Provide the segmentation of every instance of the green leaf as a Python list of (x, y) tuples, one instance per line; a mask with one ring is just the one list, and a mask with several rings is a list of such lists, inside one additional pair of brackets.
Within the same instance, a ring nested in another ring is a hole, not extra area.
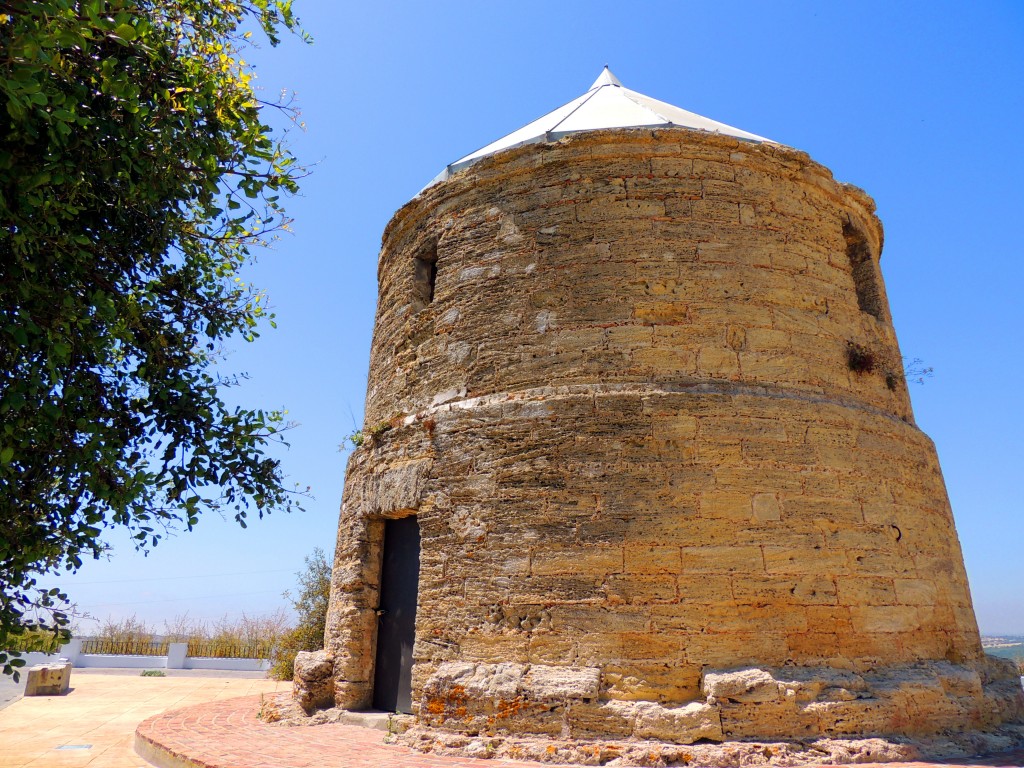
[(115, 35), (125, 41), (130, 42), (136, 40), (136, 29), (130, 25), (122, 23), (117, 26), (113, 31)]

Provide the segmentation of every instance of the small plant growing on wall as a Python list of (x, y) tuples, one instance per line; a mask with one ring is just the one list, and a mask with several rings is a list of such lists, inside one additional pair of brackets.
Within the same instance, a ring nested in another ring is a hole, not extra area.
[(849, 342), (847, 346), (847, 363), (850, 370), (856, 373), (870, 373), (874, 371), (876, 364), (875, 354), (865, 347), (854, 342)]
[(903, 376), (906, 381), (919, 384), (924, 384), (926, 378), (931, 378), (935, 372), (933, 366), (926, 366), (921, 358), (917, 358), (909, 359), (904, 356), (903, 361)]

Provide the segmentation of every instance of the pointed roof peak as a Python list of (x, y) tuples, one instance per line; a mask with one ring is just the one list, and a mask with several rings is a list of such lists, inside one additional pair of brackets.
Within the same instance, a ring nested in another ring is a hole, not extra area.
[(620, 128), (641, 128), (676, 127), (722, 134), (756, 143), (776, 143), (763, 137), (707, 118), (625, 88), (606, 65), (589, 90), (569, 102), (513, 132), (449, 164), (430, 184), (447, 179), (454, 173), (496, 152), (526, 144), (557, 140), (571, 134), (589, 131)]
[(603, 86), (608, 85), (622, 86), (621, 82), (610, 70), (606, 63), (601, 73), (588, 90), (588, 92)]

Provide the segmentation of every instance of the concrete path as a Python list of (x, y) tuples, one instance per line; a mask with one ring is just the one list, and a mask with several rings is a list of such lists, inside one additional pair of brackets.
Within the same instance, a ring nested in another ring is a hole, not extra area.
[[(76, 669), (72, 672), (70, 692), (66, 696), (21, 698), (0, 710), (0, 768), (60, 768), (64, 766), (87, 766), (91, 768), (149, 768), (149, 764), (134, 752), (134, 731), (141, 721), (161, 712), (227, 698), (258, 694), (289, 689), (290, 683), (241, 676), (237, 673), (173, 674), (163, 677), (141, 677), (138, 670), (117, 670), (118, 674)], [(24, 684), (16, 686), (19, 696)]]

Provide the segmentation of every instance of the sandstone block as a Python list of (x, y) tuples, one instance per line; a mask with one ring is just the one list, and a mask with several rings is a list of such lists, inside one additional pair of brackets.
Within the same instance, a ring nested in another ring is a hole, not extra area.
[(703, 681), (703, 691), (710, 704), (720, 700), (751, 703), (757, 702), (776, 701), (780, 699), (779, 683), (765, 670), (753, 668), (733, 671), (711, 672), (705, 673)]
[(636, 707), (637, 713), (634, 734), (640, 738), (647, 738), (682, 744), (691, 744), (700, 739), (719, 741), (723, 740), (721, 717), (719, 708), (710, 704), (694, 702), (682, 707), (668, 708), (649, 702), (637, 702)]
[(781, 519), (782, 509), (777, 497), (774, 494), (762, 493), (754, 495), (752, 502), (753, 519), (759, 522), (776, 521)]
[(740, 573), (763, 572), (764, 566), (761, 547), (752, 546), (696, 546), (682, 548), (682, 568), (684, 573), (699, 572), (724, 573), (736, 572)]
[(49, 696), (66, 694), (69, 690), (72, 665), (69, 661), (64, 663), (39, 664), (27, 669), (24, 696), (28, 697), (35, 696)]
[(317, 709), (335, 706), (334, 657), (325, 650), (312, 652), (301, 651), (296, 656), (294, 664), (294, 697), (303, 710), (310, 713)]
[(570, 734), (573, 738), (600, 738), (629, 737), (633, 732), (636, 716), (636, 712), (631, 702), (610, 701), (602, 703), (578, 703), (567, 709), (567, 718)]
[(366, 484), (362, 489), (362, 508), (382, 514), (386, 514), (418, 507), (424, 491), (431, 464), (430, 460), (415, 460), (397, 464), (369, 477)]
[(678, 573), (680, 568), (680, 550), (678, 546), (634, 546), (626, 546), (625, 553), (625, 569), (627, 573)]
[(522, 682), (523, 693), (532, 700), (543, 701), (556, 701), (575, 700), (588, 701), (597, 699), (600, 687), (601, 678), (600, 669), (595, 667), (587, 667), (579, 668), (532, 665)]
[(606, 665), (603, 670), (604, 696), (614, 700), (638, 700), (657, 701), (663, 704), (689, 701), (698, 697), (700, 693), (701, 666), (682, 663), (648, 665), (631, 664), (627, 666), (615, 665)]
[(813, 737), (819, 735), (820, 729), (816, 717), (806, 712), (805, 708), (788, 699), (752, 703), (722, 703), (721, 708), (722, 728), (726, 738), (731, 740), (757, 738), (766, 739), (788, 739)]
[(602, 575), (619, 572), (623, 570), (623, 549), (616, 547), (594, 547), (584, 551), (577, 549), (570, 551), (542, 551), (533, 556), (531, 563), (532, 574), (545, 575), (572, 573), (592, 573)]
[(659, 602), (671, 602), (677, 599), (676, 580), (675, 575), (613, 575), (606, 579), (604, 585), (605, 590), (611, 603), (641, 604)]

